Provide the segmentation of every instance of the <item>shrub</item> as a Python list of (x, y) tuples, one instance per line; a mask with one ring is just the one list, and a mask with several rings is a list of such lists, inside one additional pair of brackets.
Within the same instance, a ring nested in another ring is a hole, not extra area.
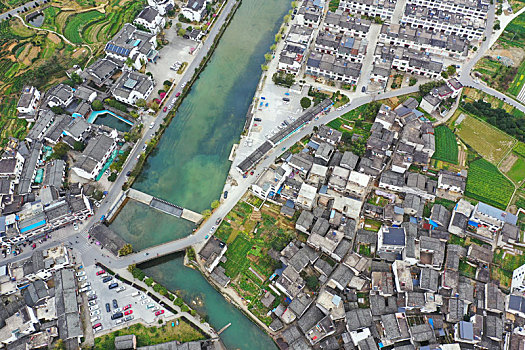
[(92, 103), (91, 108), (95, 111), (99, 111), (104, 109), (103, 103), (99, 100), (94, 100)]
[[(128, 243), (129, 244), (125, 244), (118, 252), (119, 256), (123, 256), (131, 254), (133, 251), (132, 245)], [(115, 174), (117, 173), (113, 173), (111, 175)], [(112, 183), (114, 181), (113, 179)], [(116, 179), (116, 174), (115, 177)]]
[(145, 281), (144, 281), (147, 286), (151, 287), (154, 282), (154, 280), (153, 279), (148, 277), (148, 279), (147, 277)]
[(176, 299), (175, 297), (174, 304), (175, 305), (181, 307), (182, 307), (183, 304), (184, 306), (184, 302), (182, 298), (178, 297)]
[(181, 311), (183, 312), (187, 312), (189, 311), (189, 307), (185, 304), (184, 303), (181, 307)]

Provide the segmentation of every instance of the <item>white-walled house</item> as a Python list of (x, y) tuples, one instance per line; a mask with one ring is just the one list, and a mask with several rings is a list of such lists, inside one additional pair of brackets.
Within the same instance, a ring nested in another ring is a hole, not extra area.
[[(106, 44), (105, 49), (106, 56), (121, 62), (121, 67), (126, 68), (132, 68), (138, 70), (142, 67), (143, 63), (150, 62), (154, 62), (158, 56), (156, 37), (156, 35), (145, 31), (139, 30), (132, 24), (126, 23), (122, 29)], [(126, 62), (129, 58), (133, 61), (132, 66), (128, 67)]]
[(116, 100), (130, 105), (134, 105), (138, 99), (142, 99), (147, 100), (153, 90), (155, 84), (154, 83), (150, 76), (136, 72), (128, 71), (124, 71), (111, 89), (110, 91), (112, 95)]
[(154, 7), (162, 16), (166, 15), (168, 11), (174, 9), (174, 1), (172, 0), (148, 0), (148, 5)]
[(138, 15), (133, 22), (135, 25), (139, 25), (149, 30), (152, 34), (157, 34), (162, 31), (165, 25), (165, 18), (160, 14), (158, 10), (151, 6), (147, 6)]
[(200, 22), (205, 17), (206, 13), (206, 0), (188, 0), (187, 5), (182, 8), (180, 14), (191, 21)]
[(80, 157), (73, 165), (72, 170), (79, 176), (86, 179), (94, 180), (100, 172), (102, 168), (109, 158), (117, 146), (116, 140), (108, 135), (100, 134), (89, 140), (87, 146)]
[(19, 118), (23, 118), (33, 123), (36, 119), (36, 113), (37, 109), (40, 99), (40, 92), (33, 86), (25, 86), (23, 89), (22, 94), (20, 98), (17, 106), (17, 110), (19, 114)]

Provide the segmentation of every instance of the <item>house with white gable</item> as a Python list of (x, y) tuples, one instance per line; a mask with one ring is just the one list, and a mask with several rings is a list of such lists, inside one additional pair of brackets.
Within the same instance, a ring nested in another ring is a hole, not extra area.
[(187, 5), (182, 8), (180, 14), (191, 21), (199, 22), (203, 20), (206, 14), (206, 0), (188, 0)]
[(146, 6), (137, 16), (133, 22), (135, 25), (139, 25), (145, 28), (150, 32), (154, 34), (161, 32), (165, 25), (165, 18), (161, 15), (157, 9), (151, 6)]

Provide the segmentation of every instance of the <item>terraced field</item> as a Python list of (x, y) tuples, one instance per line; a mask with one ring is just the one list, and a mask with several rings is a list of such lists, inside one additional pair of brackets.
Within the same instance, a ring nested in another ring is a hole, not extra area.
[(103, 14), (97, 11), (88, 11), (90, 12), (85, 12), (75, 15), (70, 16), (64, 29), (64, 34), (67, 39), (74, 43), (79, 44), (86, 42), (90, 44), (93, 43), (86, 40), (82, 34), (84, 29), (90, 26), (92, 22), (95, 22), (105, 17)]

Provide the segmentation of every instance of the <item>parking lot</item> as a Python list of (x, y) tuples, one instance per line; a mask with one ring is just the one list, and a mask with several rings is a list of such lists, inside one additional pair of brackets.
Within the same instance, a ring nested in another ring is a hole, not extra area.
[[(92, 293), (98, 297), (90, 302), (90, 316), (92, 326), (99, 323), (103, 326), (99, 331), (106, 332), (113, 328), (121, 328), (133, 323), (140, 322), (148, 324), (155, 323), (161, 318), (166, 319), (172, 318), (173, 314), (142, 293), (137, 295), (138, 290), (113, 278), (104, 284), (103, 278), (95, 274), (102, 269), (95, 265), (85, 267), (86, 276), (86, 280), (79, 281), (79, 288), (86, 282), (90, 282), (91, 291), (85, 292), (88, 296)], [(113, 321), (110, 316), (119, 311), (123, 313), (123, 317)], [(108, 288), (111, 283), (118, 283), (118, 287), (111, 289)], [(106, 304), (109, 304), (110, 312), (106, 310)], [(156, 317), (155, 312), (164, 312)], [(117, 304), (116, 309), (113, 304), (114, 299)], [(118, 291), (122, 287), (126, 289)]]
[[(300, 92), (276, 85), (272, 82), (267, 82), (262, 91), (255, 110), (247, 137), (243, 138), (236, 153), (238, 159), (243, 159), (250, 154), (258, 147), (282, 128), (287, 125), (282, 123), (291, 123), (301, 115), (303, 111), (300, 105), (300, 99), (307, 95), (307, 90)], [(286, 99), (290, 101), (282, 100)]]

